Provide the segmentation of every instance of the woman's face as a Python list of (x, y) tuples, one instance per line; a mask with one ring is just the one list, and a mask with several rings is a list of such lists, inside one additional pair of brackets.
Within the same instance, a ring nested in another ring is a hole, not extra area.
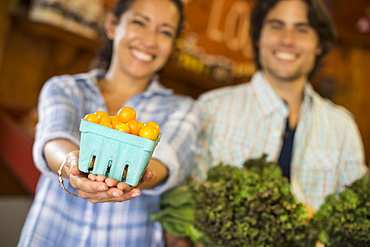
[(169, 0), (135, 0), (130, 9), (123, 13), (118, 23), (112, 24), (111, 31), (107, 32), (109, 38), (113, 39), (113, 52), (111, 65), (111, 69), (118, 69), (128, 76), (138, 79), (149, 79), (160, 69), (165, 65), (173, 49), (176, 33), (179, 23), (179, 12), (174, 3)]

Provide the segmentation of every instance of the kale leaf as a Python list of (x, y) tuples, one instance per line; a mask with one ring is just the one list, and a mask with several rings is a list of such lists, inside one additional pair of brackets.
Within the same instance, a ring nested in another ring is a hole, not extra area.
[(319, 240), (329, 247), (332, 246), (341, 246), (352, 247), (363, 246), (370, 246), (370, 177), (366, 175), (354, 182), (338, 195), (332, 194), (326, 197), (325, 201), (313, 218), (312, 224), (318, 232)]
[(264, 155), (260, 158), (246, 161), (243, 168), (222, 164), (212, 168), (208, 171), (207, 181), (203, 182), (197, 181), (190, 181), (189, 187), (194, 197), (196, 207), (194, 221), (194, 227), (204, 234), (200, 241), (206, 246), (251, 246), (310, 246), (312, 242), (308, 233), (309, 223), (305, 207), (301, 204), (296, 202), (290, 191), (289, 181), (281, 175), (281, 169), (276, 163), (266, 161), (268, 156)]

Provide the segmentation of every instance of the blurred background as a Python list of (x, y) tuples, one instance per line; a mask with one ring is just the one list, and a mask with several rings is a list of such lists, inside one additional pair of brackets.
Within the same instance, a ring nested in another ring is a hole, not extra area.
[[(0, 4), (0, 185), (0, 239), (3, 246), (15, 246), (22, 226), (34, 194), (39, 174), (38, 170), (34, 167), (31, 153), (35, 127), (37, 120), (37, 102), (40, 89), (47, 79), (55, 75), (85, 72), (92, 68), (96, 53), (102, 46), (102, 25), (106, 12), (115, 5), (115, 0), (2, 0)], [(210, 89), (248, 81), (255, 70), (248, 34), (250, 12), (255, 0), (184, 0), (186, 7), (186, 30), (177, 44), (177, 48), (168, 64), (161, 73), (161, 80), (167, 86), (173, 88), (176, 92), (197, 98), (199, 94)], [(370, 0), (324, 0), (326, 7), (332, 15), (338, 34), (337, 43), (324, 61), (325, 65), (319, 72), (312, 83), (315, 89), (323, 96), (348, 109), (356, 118), (365, 146), (367, 165), (370, 159), (370, 96), (370, 77), (369, 73), (370, 55)]]

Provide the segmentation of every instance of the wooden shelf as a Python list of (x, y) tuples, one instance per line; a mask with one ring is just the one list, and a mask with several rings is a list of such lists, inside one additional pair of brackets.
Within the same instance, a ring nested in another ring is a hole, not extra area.
[(202, 93), (211, 89), (238, 84), (249, 80), (249, 78), (241, 78), (237, 80), (231, 82), (225, 83), (219, 82), (208, 77), (191, 72), (179, 67), (174, 61), (170, 61), (160, 73), (161, 82), (165, 85), (169, 87), (174, 88), (177, 93), (185, 94), (190, 95), (194, 98), (196, 98)]
[(100, 40), (96, 39), (92, 39), (67, 30), (61, 27), (41, 22), (33, 21), (25, 17), (18, 16), (16, 15), (12, 15), (12, 20), (14, 28), (18, 28), (22, 30), (27, 33), (50, 39), (56, 40), (63, 43), (72, 44), (77, 47), (81, 47), (90, 50), (96, 50), (101, 48), (102, 44)]

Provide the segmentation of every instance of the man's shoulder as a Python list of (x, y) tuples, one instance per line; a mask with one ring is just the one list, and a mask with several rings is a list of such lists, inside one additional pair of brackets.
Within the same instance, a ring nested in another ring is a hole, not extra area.
[(341, 105), (337, 104), (330, 100), (322, 97), (316, 94), (315, 99), (315, 100), (319, 110), (326, 116), (333, 119), (341, 120), (341, 121), (345, 120), (350, 121), (354, 119), (354, 115), (347, 109)]

